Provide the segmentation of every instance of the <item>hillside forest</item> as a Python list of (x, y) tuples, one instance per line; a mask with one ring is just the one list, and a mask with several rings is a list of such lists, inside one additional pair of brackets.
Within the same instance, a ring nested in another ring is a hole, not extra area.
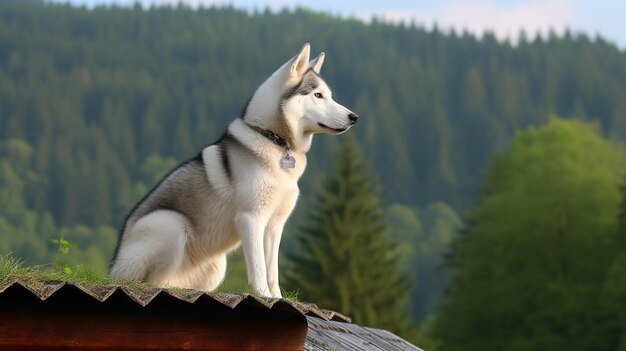
[[(576, 349), (613, 350), (626, 347), (626, 248), (626, 209), (624, 202), (626, 119), (626, 53), (602, 38), (570, 33), (532, 37), (522, 34), (515, 45), (487, 33), (481, 39), (465, 32), (428, 30), (420, 26), (341, 18), (304, 9), (248, 12), (231, 7), (135, 6), (76, 7), (33, 0), (0, 0), (0, 255), (11, 254), (30, 264), (50, 264), (58, 251), (53, 241), (62, 238), (72, 244), (67, 263), (89, 265), (104, 273), (111, 260), (120, 227), (129, 209), (172, 168), (218, 139), (260, 83), (308, 41), (314, 54), (326, 52), (322, 75), (333, 90), (333, 98), (360, 115), (359, 123), (344, 136), (315, 136), (306, 173), (300, 181), (301, 196), (283, 234), (282, 256), (297, 257), (304, 246), (298, 240), (311, 227), (311, 216), (328, 186), (348, 140), (355, 145), (364, 166), (356, 169), (370, 177), (380, 205), (385, 237), (392, 241), (400, 276), (406, 277), (408, 319), (419, 326), (420, 340), (442, 350), (565, 349), (568, 340), (597, 322), (605, 329), (590, 334)], [(224, 289), (244, 289), (246, 276), (240, 251), (232, 255)], [(481, 335), (500, 325), (487, 344), (466, 342), (471, 335)], [(292, 260), (280, 258), (284, 273)]]

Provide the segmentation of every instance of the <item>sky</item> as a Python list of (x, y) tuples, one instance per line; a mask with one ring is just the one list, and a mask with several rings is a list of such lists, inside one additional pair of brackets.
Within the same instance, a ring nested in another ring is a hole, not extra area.
[(492, 31), (500, 40), (508, 39), (515, 43), (522, 29), (527, 33), (527, 37), (534, 38), (537, 32), (544, 36), (551, 30), (561, 35), (567, 27), (572, 33), (585, 33), (594, 39), (599, 33), (604, 39), (616, 44), (621, 50), (626, 50), (626, 0), (526, 0), (415, 0), (411, 1), (401, 0), (312, 0), (308, 1), (266, 0), (50, 0), (90, 6), (114, 3), (122, 5), (128, 5), (138, 2), (144, 4), (175, 4), (182, 2), (191, 6), (232, 5), (236, 7), (249, 10), (270, 8), (275, 10), (299, 6), (344, 17), (355, 17), (368, 21), (375, 17), (392, 22), (412, 22), (430, 29), (435, 23), (443, 31), (454, 27), (457, 32), (466, 30), (480, 37), (486, 31)]

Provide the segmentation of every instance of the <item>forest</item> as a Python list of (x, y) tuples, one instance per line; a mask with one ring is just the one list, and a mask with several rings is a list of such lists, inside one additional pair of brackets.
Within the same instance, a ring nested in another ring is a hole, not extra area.
[[(406, 277), (408, 320), (419, 325), (420, 340), (442, 350), (567, 348), (567, 339), (594, 327), (593, 321), (608, 321), (576, 348), (612, 350), (626, 347), (625, 259), (626, 209), (624, 202), (626, 118), (626, 53), (601, 37), (571, 34), (529, 37), (523, 33), (515, 46), (487, 32), (481, 39), (465, 32), (427, 30), (420, 26), (341, 18), (304, 9), (248, 12), (231, 7), (135, 6), (76, 7), (39, 1), (0, 0), (0, 255), (11, 254), (30, 264), (49, 264), (58, 250), (52, 240), (65, 239), (72, 244), (67, 263), (91, 265), (104, 273), (109, 265), (123, 219), (136, 202), (175, 166), (219, 138), (227, 124), (238, 115), (258, 84), (309, 41), (314, 54), (327, 53), (322, 75), (333, 89), (333, 98), (360, 115), (359, 123), (345, 137), (315, 136), (306, 173), (300, 181), (301, 197), (283, 235), (283, 271), (292, 274), (288, 265), (304, 248), (302, 234), (311, 232), (311, 214), (319, 205), (347, 142), (355, 144), (364, 167), (353, 168), (370, 176), (387, 237), (400, 245), (391, 247), (400, 276)], [(235, 252), (224, 288), (240, 289), (246, 283), (241, 254)], [(539, 311), (555, 299), (563, 303), (519, 321), (514, 317), (535, 306)], [(489, 333), (491, 343), (466, 343), (472, 334)], [(508, 284), (495, 284), (515, 276), (523, 277)], [(525, 295), (518, 292), (533, 287), (539, 290)], [(493, 305), (485, 314), (474, 309)], [(501, 334), (486, 332), (500, 325)], [(574, 327), (565, 321), (580, 320)], [(537, 292), (547, 285), (552, 291)]]

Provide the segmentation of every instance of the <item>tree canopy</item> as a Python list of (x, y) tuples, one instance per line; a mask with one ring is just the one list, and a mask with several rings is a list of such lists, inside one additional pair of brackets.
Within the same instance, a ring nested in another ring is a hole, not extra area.
[(625, 148), (601, 137), (596, 126), (577, 121), (566, 121), (554, 118), (542, 129), (531, 128), (518, 134), (509, 148), (490, 163), (478, 202), (467, 219), (467, 225), (453, 245), (449, 263), (452, 279), (450, 289), (437, 317), (436, 333), (443, 341), (442, 350), (535, 350), (540, 349), (567, 350), (614, 350), (625, 346), (618, 330), (624, 333), (624, 325), (618, 326), (614, 323), (622, 312), (607, 300), (607, 284), (619, 295), (626, 284), (623, 262), (625, 250), (623, 235), (617, 235), (618, 213), (622, 199), (618, 190), (626, 167)]

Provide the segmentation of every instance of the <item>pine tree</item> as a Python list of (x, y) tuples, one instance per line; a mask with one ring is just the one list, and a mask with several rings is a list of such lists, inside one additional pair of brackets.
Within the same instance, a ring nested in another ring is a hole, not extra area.
[(377, 184), (364, 168), (354, 140), (348, 139), (335, 160), (334, 175), (325, 180), (323, 189), (298, 237), (299, 248), (296, 254), (288, 255), (289, 264), (283, 281), (287, 287), (297, 291), (300, 299), (313, 302), (324, 308), (338, 311), (351, 317), (355, 323), (389, 330), (410, 339), (410, 328), (405, 307), (411, 283), (399, 274), (401, 259), (397, 243), (392, 242), (387, 232), (387, 226), (377, 193)]

